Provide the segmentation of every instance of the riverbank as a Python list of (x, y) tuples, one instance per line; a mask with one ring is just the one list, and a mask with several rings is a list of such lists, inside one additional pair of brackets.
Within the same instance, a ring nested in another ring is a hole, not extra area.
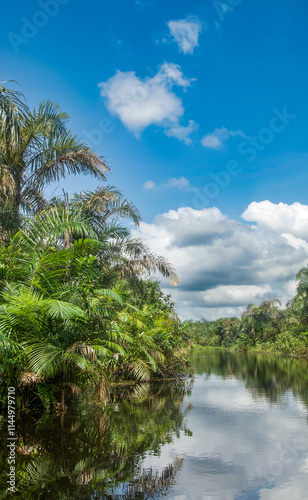
[(303, 355), (303, 354), (283, 352), (273, 348), (262, 348), (262, 346), (256, 346), (252, 348), (248, 349), (239, 349), (235, 346), (228, 347), (220, 346), (205, 346), (200, 344), (194, 343), (192, 346), (192, 350), (218, 351), (225, 351), (233, 353), (242, 353), (257, 354), (280, 355), (286, 356), (288, 357), (308, 360), (308, 354)]
[(198, 321), (186, 321), (183, 325), (183, 330), (188, 338), (192, 343), (209, 347), (215, 347), (231, 349), (246, 352), (256, 351), (294, 355), (301, 357), (308, 357), (308, 308), (305, 301), (308, 295), (303, 288), (305, 284), (305, 274), (303, 271), (297, 276), (300, 281), (297, 295), (285, 310), (277, 305), (277, 300), (266, 300), (259, 306), (249, 305), (241, 317), (223, 318), (213, 321), (203, 319)]

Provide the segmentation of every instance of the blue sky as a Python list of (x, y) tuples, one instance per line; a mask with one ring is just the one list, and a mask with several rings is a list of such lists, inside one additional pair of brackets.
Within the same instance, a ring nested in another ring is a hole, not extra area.
[[(72, 117), (71, 128), (107, 159), (112, 171), (108, 181), (120, 187), (139, 208), (145, 222), (138, 232), (159, 250), (178, 261), (173, 263), (181, 272), (185, 258), (172, 249), (175, 236), (164, 247), (156, 241), (166, 229), (160, 215), (174, 210), (180, 233), (186, 225), (182, 208), (194, 227), (196, 218), (203, 220), (197, 240), (203, 237), (215, 218), (210, 210), (215, 206), (232, 224), (267, 229), (265, 240), (269, 253), (272, 240), (267, 233), (273, 229), (273, 212), (289, 224), (285, 231), (278, 225), (280, 234), (288, 233), (305, 242), (306, 209), (308, 114), (307, 85), (308, 67), (306, 63), (308, 7), (304, 0), (257, 0), (196, 1), (128, 0), (101, 1), (57, 0), (26, 1), (16, 0), (2, 4), (1, 15), (1, 81), (18, 80), (30, 106), (48, 98), (59, 102)], [(233, 298), (222, 304), (193, 310), (174, 294), (180, 294), (180, 287), (173, 295), (180, 308), (195, 317), (209, 313), (238, 314), (250, 296), (245, 290), (235, 305)], [(270, 294), (280, 293), (292, 274), (277, 272), (272, 282), (236, 278), (231, 286), (267, 286), (251, 299), (260, 300)], [(230, 286), (230, 274), (227, 268), (221, 280), (215, 266), (210, 280), (208, 269), (204, 275), (204, 292), (209, 281), (214, 292), (218, 286)], [(95, 181), (88, 177), (69, 179), (66, 184), (67, 191), (95, 188)], [(307, 262), (303, 243), (289, 243), (290, 251), (298, 250), (295, 262), (300, 266)], [(217, 214), (217, 229), (211, 241), (222, 239), (220, 218)], [(206, 261), (213, 249), (207, 241), (202, 254)], [(258, 203), (247, 213), (245, 220), (241, 216), (252, 203)], [(200, 244), (192, 243), (190, 253), (200, 249)], [(251, 257), (247, 269), (255, 264), (255, 257)], [(302, 232), (290, 230), (302, 224)], [(170, 231), (179, 233), (174, 224)], [(232, 270), (239, 264), (231, 261)], [(271, 205), (261, 205), (267, 199)]]

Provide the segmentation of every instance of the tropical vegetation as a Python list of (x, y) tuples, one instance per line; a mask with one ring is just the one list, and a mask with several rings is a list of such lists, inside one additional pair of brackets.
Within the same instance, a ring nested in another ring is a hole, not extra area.
[(268, 299), (257, 305), (249, 304), (241, 317), (221, 318), (215, 321), (209, 321), (205, 319), (198, 321), (186, 321), (183, 325), (185, 333), (193, 343), (204, 346), (213, 347), (233, 348), (240, 351), (255, 350), (264, 350), (308, 357), (308, 267), (304, 267), (296, 276), (297, 284), (297, 292), (295, 296), (286, 306), (282, 307), (280, 301), (274, 298)]
[(5, 404), (8, 387), (17, 387), (18, 404), (24, 408), (42, 404), (45, 408), (59, 406), (64, 409), (68, 399), (89, 389), (98, 402), (105, 404), (109, 401), (110, 384), (115, 381), (126, 380), (147, 381), (156, 376), (162, 377), (183, 369), (183, 337), (180, 323), (169, 296), (164, 296), (154, 275), (159, 272), (176, 286), (178, 278), (170, 263), (150, 250), (142, 241), (131, 236), (125, 221), (138, 225), (141, 219), (138, 209), (114, 186), (100, 184), (94, 192), (80, 192), (70, 196), (63, 190), (63, 195), (47, 199), (43, 191), (49, 183), (59, 182), (72, 174), (89, 174), (104, 182), (109, 168), (102, 158), (68, 129), (69, 116), (56, 104), (49, 101), (40, 104), (37, 109), (29, 110), (22, 93), (0, 86), (0, 389), (0, 401)]

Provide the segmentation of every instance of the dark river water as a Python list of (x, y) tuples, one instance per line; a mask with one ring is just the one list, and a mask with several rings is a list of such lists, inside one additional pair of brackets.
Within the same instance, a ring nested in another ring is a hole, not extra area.
[[(308, 498), (308, 444), (307, 421), (308, 389), (308, 366), (306, 361), (279, 356), (252, 354), (234, 354), (225, 351), (193, 351), (194, 379), (118, 389), (113, 394), (114, 403), (105, 411), (85, 403), (66, 414), (22, 414), (17, 422), (16, 467), (17, 493), (6, 498), (37, 499), (134, 499), (259, 500), (303, 500)], [(6, 421), (1, 420), (0, 499), (5, 498), (7, 463), (6, 436)]]

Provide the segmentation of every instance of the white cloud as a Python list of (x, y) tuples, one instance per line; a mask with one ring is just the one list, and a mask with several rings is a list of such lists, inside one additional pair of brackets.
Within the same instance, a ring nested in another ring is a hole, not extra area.
[(185, 89), (190, 85), (192, 80), (185, 77), (178, 65), (171, 63), (164, 63), (154, 77), (148, 77), (142, 80), (133, 71), (125, 72), (117, 71), (115, 75), (106, 81), (99, 84), (101, 91), (101, 96), (106, 99), (106, 105), (110, 113), (119, 117), (123, 124), (138, 137), (144, 129), (153, 124), (161, 126), (167, 126), (178, 125), (179, 119), (183, 114), (184, 110), (181, 99), (174, 93), (173, 88), (176, 85)]
[(185, 177), (181, 177), (179, 178), (172, 178), (163, 185), (165, 187), (175, 187), (181, 189), (185, 188), (189, 188), (191, 187), (189, 182)]
[(281, 236), (285, 238), (288, 242), (290, 246), (292, 246), (297, 249), (302, 248), (304, 248), (308, 253), (308, 243), (302, 239), (300, 238), (298, 238), (291, 234), (287, 233), (282, 233)]
[(181, 52), (185, 54), (192, 54), (195, 47), (199, 45), (198, 41), (200, 32), (202, 31), (202, 25), (200, 21), (196, 18), (188, 18), (184, 20), (172, 20), (167, 23), (171, 34), (173, 38), (177, 43), (179, 47)]
[(155, 187), (155, 183), (154, 182), (149, 180), (150, 181), (146, 181), (143, 186), (144, 189), (149, 190), (154, 188)]
[(291, 297), (295, 295), (297, 290), (297, 285), (296, 280), (290, 280), (284, 284), (284, 289), (285, 289), (288, 296)]
[(259, 226), (267, 227), (278, 233), (289, 233), (299, 238), (308, 239), (308, 205), (303, 205), (297, 202), (290, 205), (283, 203), (274, 204), (267, 200), (260, 202), (252, 202), (245, 211), (242, 216), (244, 220), (257, 222)]
[(207, 135), (203, 137), (201, 141), (202, 145), (208, 148), (215, 149), (219, 149), (222, 145), (222, 141), (217, 134), (213, 133), (209, 134), (207, 134)]
[(261, 301), (266, 295), (273, 293), (270, 284), (260, 286), (252, 285), (246, 285), (238, 286), (234, 285), (226, 286), (219, 286), (214, 289), (205, 292), (201, 294), (202, 301), (206, 307), (212, 307), (219, 306), (223, 303), (225, 307), (228, 306), (242, 306), (243, 304), (257, 302)]
[(292, 279), (293, 280), (288, 281), (284, 284), (282, 289), (282, 293), (279, 297), (279, 299), (282, 304), (286, 304), (290, 299), (291, 298), (295, 296), (297, 291), (297, 284), (296, 280)]
[(191, 134), (197, 132), (198, 128), (198, 124), (196, 124), (193, 120), (189, 120), (189, 122), (188, 126), (184, 127), (184, 126), (177, 125), (166, 130), (165, 134), (170, 137), (174, 137), (180, 140), (180, 141), (184, 141), (188, 146), (192, 143)]
[(224, 126), (220, 129), (215, 129), (215, 131), (211, 133), (206, 134), (201, 140), (202, 145), (205, 147), (212, 149), (219, 149), (224, 145), (222, 144), (230, 138), (228, 137), (234, 137), (238, 136), (245, 137), (245, 135), (240, 131), (231, 131), (227, 130)]
[(151, 189), (155, 188), (159, 191), (163, 189), (174, 189), (172, 188), (182, 189), (187, 191), (194, 190), (193, 185), (192, 187), (190, 183), (185, 177), (181, 176), (183, 177), (177, 178), (172, 177), (168, 180), (160, 185), (156, 185), (153, 181), (148, 181), (143, 184), (144, 189)]
[[(171, 293), (182, 319), (205, 317), (212, 320), (222, 316), (241, 315), (248, 303), (257, 303), (274, 296), (285, 302), (294, 296), (295, 292), (294, 276), (308, 261), (308, 237), (303, 234), (306, 230), (304, 222), (308, 207), (303, 205), (295, 209), (294, 233), (289, 220), (285, 219), (286, 206), (293, 214), (291, 206), (286, 205), (284, 212), (279, 210), (279, 205), (271, 204), (269, 208), (273, 215), (267, 214), (270, 222), (278, 212), (280, 222), (276, 221), (274, 229), (262, 223), (257, 225), (238, 222), (221, 213), (217, 207), (198, 210), (188, 207), (179, 208), (157, 216), (152, 224), (141, 223), (140, 228), (134, 230), (134, 234), (144, 239), (154, 251), (167, 257), (174, 265), (179, 275), (181, 285), (176, 289), (170, 288), (167, 280), (162, 280), (162, 285), (166, 293)], [(251, 205), (255, 207), (256, 203), (250, 205), (242, 216), (247, 218)], [(180, 185), (182, 181), (183, 188), (188, 187), (185, 181), (176, 180)], [(303, 237), (294, 236), (295, 231)], [(302, 220), (302, 225), (295, 223)]]
[(189, 79), (184, 77), (179, 65), (172, 63), (164, 63), (160, 68), (158, 72), (152, 79), (148, 80), (152, 86), (159, 85), (165, 85), (169, 84), (171, 86), (174, 84), (183, 87), (186, 89), (191, 83), (194, 79)]

